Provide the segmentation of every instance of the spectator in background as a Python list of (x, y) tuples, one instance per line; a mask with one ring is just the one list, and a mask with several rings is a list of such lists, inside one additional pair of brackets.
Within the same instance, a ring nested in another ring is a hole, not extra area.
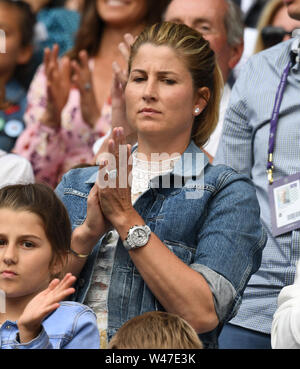
[(118, 45), (123, 39), (124, 34), (129, 32), (136, 36), (146, 25), (161, 20), (161, 16), (170, 0), (159, 1), (154, 8), (152, 0), (132, 0), (124, 2), (111, 2), (104, 0), (86, 0), (82, 15), (82, 21), (73, 50), (58, 63), (57, 56), (57, 48), (51, 51), (47, 49), (45, 55), (45, 63), (38, 71), (32, 83), (28, 96), (29, 104), (25, 119), (27, 127), (17, 143), (16, 152), (24, 156), (32, 163), (37, 180), (48, 183), (54, 188), (63, 173), (75, 165), (82, 163), (90, 163), (93, 158), (92, 146), (96, 139), (107, 132), (111, 123), (111, 112), (110, 93), (112, 78), (112, 63), (115, 59), (123, 66), (124, 62), (118, 50)]
[(203, 345), (194, 329), (182, 318), (177, 315), (166, 312), (158, 311), (152, 311), (133, 318), (126, 322), (117, 332), (110, 341), (109, 346), (110, 349), (203, 349)]
[(62, 55), (73, 47), (76, 34), (78, 30), (80, 22), (80, 14), (76, 11), (68, 9), (64, 7), (65, 0), (24, 0), (30, 5), (37, 18), (37, 23), (35, 29), (35, 36), (34, 41), (35, 47), (33, 57), (30, 64), (30, 69), (27, 74), (27, 84), (29, 85), (32, 80), (37, 69), (43, 61), (44, 48), (51, 47), (55, 44), (59, 44), (59, 54)]
[(253, 55), (254, 51), (255, 44), (258, 32), (257, 31), (257, 23), (261, 13), (264, 7), (268, 2), (270, 0), (233, 0), (241, 9), (243, 13), (243, 18), (245, 26), (244, 33), (244, 51), (242, 55), (241, 59), (234, 69), (233, 74), (235, 79), (237, 78), (239, 73), (243, 66), (251, 55)]
[(24, 0), (31, 6), (37, 18), (36, 37), (36, 45), (37, 49), (36, 56), (40, 64), (43, 60), (43, 52), (46, 47), (51, 47), (55, 44), (59, 44), (59, 51), (60, 55), (64, 54), (74, 46), (74, 40), (80, 24), (80, 16), (79, 12), (65, 8), (64, 6), (65, 0)]
[[(215, 164), (225, 164), (250, 177), (255, 185), (261, 211), (261, 220), (268, 233), (268, 240), (262, 256), (261, 267), (250, 279), (245, 290), (241, 306), (236, 316), (225, 325), (219, 337), (220, 348), (241, 349), (271, 348), (271, 328), (273, 316), (277, 307), (277, 298), (282, 288), (293, 283), (300, 252), (300, 232), (294, 220), (296, 214), (291, 210), (280, 225), (280, 213), (276, 213), (273, 201), (277, 201), (274, 191), (280, 184), (279, 180), (290, 186), (292, 175), (299, 174), (300, 160), (299, 134), (300, 130), (299, 79), (299, 38), (286, 41), (252, 56), (244, 67), (232, 90), (231, 98), (225, 119), (221, 140), (215, 160)], [(300, 0), (284, 0), (289, 16), (300, 21)], [(298, 199), (300, 193), (294, 193)], [(300, 207), (293, 202), (293, 206)]]
[(282, 0), (270, 0), (266, 5), (262, 13), (257, 26), (258, 32), (257, 40), (255, 45), (254, 52), (255, 53), (259, 52), (278, 43), (287, 40), (291, 37), (293, 29), (300, 28), (300, 21), (292, 18), (288, 15), (287, 9)]
[(247, 28), (256, 28), (257, 26), (258, 20), (262, 11), (263, 11), (264, 6), (271, 0), (233, 0), (241, 9), (243, 13), (243, 17), (244, 23)]
[(0, 123), (0, 150), (10, 152), (13, 148), (18, 137), (24, 129), (23, 117), (27, 103), (26, 99), (27, 75), (29, 63), (33, 52), (33, 41), (35, 17), (27, 3), (22, 1), (0, 0), (0, 29), (5, 32), (5, 52), (0, 52), (0, 82), (1, 96)]
[[(16, 155), (8, 153), (0, 148), (0, 188), (10, 184), (14, 184), (21, 183), (25, 184), (30, 183), (34, 183), (34, 177), (32, 168), (30, 163), (26, 159)], [(5, 86), (4, 82), (5, 78), (0, 79), (0, 115), (4, 116), (6, 110), (11, 106), (11, 102), (6, 101), (6, 93)], [(8, 136), (2, 131), (0, 138), (0, 142), (2, 141), (3, 146), (7, 146), (7, 141), (4, 136)], [(13, 25), (8, 22), (4, 24), (6, 30), (10, 30), (13, 28), (7, 26), (8, 24)], [(1, 8), (0, 4), (0, 24), (1, 22)], [(0, 66), (3, 61), (0, 56)], [(8, 139), (9, 142), (9, 136)]]

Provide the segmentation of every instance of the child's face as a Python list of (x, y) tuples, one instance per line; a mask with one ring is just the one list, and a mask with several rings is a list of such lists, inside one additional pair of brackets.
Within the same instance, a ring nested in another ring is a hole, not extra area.
[(0, 289), (4, 290), (7, 298), (13, 298), (32, 297), (47, 287), (50, 280), (50, 273), (49, 268), (53, 253), (51, 245), (48, 240), (45, 233), (42, 220), (36, 214), (26, 211), (16, 211), (6, 208), (0, 208)]
[(0, 29), (5, 32), (6, 40), (6, 53), (0, 53), (0, 73), (7, 73), (7, 71), (11, 70), (13, 71), (17, 64), (22, 64), (22, 54), (23, 48), (21, 45), (22, 39), (20, 22), (21, 20), (21, 16), (18, 10), (15, 7), (2, 4), (0, 6)]

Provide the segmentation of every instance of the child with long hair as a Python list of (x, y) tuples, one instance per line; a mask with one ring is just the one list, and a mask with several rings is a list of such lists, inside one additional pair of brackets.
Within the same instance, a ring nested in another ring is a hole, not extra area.
[(69, 301), (61, 301), (74, 292), (72, 285), (76, 279), (71, 273), (67, 273), (62, 279), (64, 266), (70, 249), (71, 229), (69, 218), (64, 206), (49, 187), (40, 184), (6, 186), (0, 190), (0, 289), (6, 294), (6, 305), (5, 312), (0, 313), (0, 348), (7, 349), (56, 349), (99, 348), (100, 344), (95, 315), (91, 309), (81, 304)]

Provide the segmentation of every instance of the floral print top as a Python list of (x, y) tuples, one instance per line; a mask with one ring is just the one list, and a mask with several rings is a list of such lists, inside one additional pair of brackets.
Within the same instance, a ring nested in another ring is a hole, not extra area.
[(81, 115), (80, 96), (78, 89), (74, 88), (71, 89), (67, 103), (64, 108), (61, 115), (61, 127), (57, 129), (42, 124), (41, 119), (45, 111), (47, 100), (47, 82), (43, 64), (39, 68), (31, 84), (27, 98), (28, 101), (27, 110), (24, 116), (26, 128), (17, 141), (14, 150), (14, 152), (28, 159), (31, 163), (35, 174), (36, 182), (42, 182), (47, 184), (54, 188), (60, 180), (63, 174), (69, 170), (74, 166), (87, 163), (91, 163), (93, 156), (92, 146), (97, 139), (105, 134), (110, 129), (111, 121), (111, 102), (109, 101), (103, 106), (100, 117), (94, 127), (91, 127), (85, 123)]

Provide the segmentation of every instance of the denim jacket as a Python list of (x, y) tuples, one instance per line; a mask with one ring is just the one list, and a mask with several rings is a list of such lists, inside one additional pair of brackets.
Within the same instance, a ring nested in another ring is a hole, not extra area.
[(97, 326), (96, 317), (93, 311), (88, 307), (78, 303), (69, 301), (64, 301), (60, 303), (60, 307), (50, 314), (46, 318), (42, 323), (42, 329), (38, 337), (27, 343), (21, 344), (18, 340), (18, 328), (16, 323), (8, 320), (0, 327), (0, 348), (3, 349), (100, 349), (100, 341), (99, 332)]
[[(223, 324), (234, 316), (239, 306), (244, 289), (250, 277), (260, 266), (262, 250), (266, 242), (266, 235), (260, 222), (260, 211), (254, 187), (248, 178), (223, 165), (211, 166), (206, 157), (192, 140), (184, 154), (174, 167), (170, 182), (177, 185), (163, 186), (163, 177), (158, 177), (152, 180), (151, 187), (135, 202), (134, 207), (155, 234), (179, 258), (186, 264), (203, 275), (209, 281), (209, 274), (220, 276), (232, 286), (233, 293), (227, 310), (220, 320), (220, 325), (215, 331), (200, 335), (206, 347), (217, 347), (217, 336)], [(119, 238), (116, 250), (108, 296), (108, 340), (128, 320), (145, 312), (164, 309), (148, 288)], [(90, 190), (96, 179), (98, 167), (90, 167), (72, 170), (64, 176), (56, 191), (68, 210), (73, 228), (83, 223), (86, 217), (87, 199)], [(78, 280), (76, 291), (74, 298), (78, 301), (84, 301), (91, 282), (91, 278), (98, 252), (102, 242), (103, 237), (94, 248), (85, 265)]]

